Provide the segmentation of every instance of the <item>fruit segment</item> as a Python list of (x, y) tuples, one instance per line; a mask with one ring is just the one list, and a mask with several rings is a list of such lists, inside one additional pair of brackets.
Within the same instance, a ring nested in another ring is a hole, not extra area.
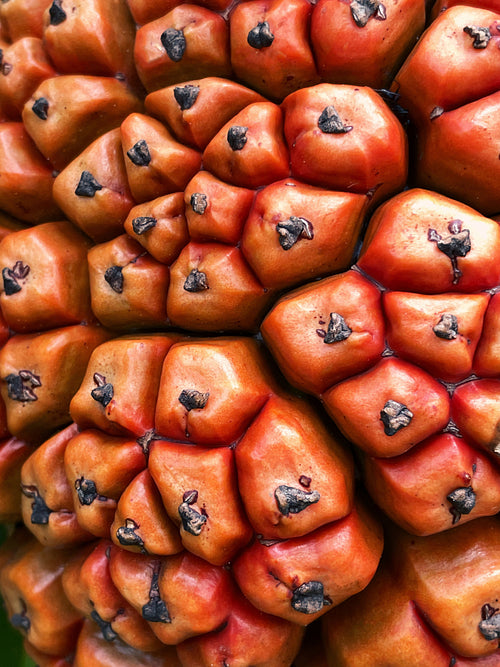
[[(123, 83), (112, 77), (68, 74), (47, 79), (36, 89), (24, 107), (22, 117), (27, 131), (43, 155), (56, 170), (61, 170), (94, 140), (106, 132), (117, 127), (126, 116), (140, 109), (142, 103)], [(43, 98), (46, 102), (46, 111), (42, 118), (36, 112), (36, 103)]]
[(241, 437), (249, 424), (256, 416), (273, 391), (275, 385), (265, 364), (262, 350), (254, 340), (247, 338), (217, 338), (206, 341), (201, 340), (176, 344), (171, 350), (164, 363), (160, 382), (156, 412), (156, 430), (159, 435), (175, 441), (188, 441), (204, 446), (230, 445)]
[(123, 225), (124, 231), (133, 239), (139, 243), (157, 260), (165, 264), (170, 264), (175, 260), (182, 249), (188, 242), (188, 233), (183, 195), (180, 191), (144, 203), (131, 208)]
[(322, 398), (326, 408), (344, 434), (362, 450), (374, 456), (385, 457), (396, 456), (403, 453), (424, 439), (442, 430), (448, 423), (450, 416), (450, 400), (445, 387), (419, 368), (399, 359), (389, 357), (383, 359), (369, 371), (338, 384), (323, 394)]
[(286, 377), (296, 386), (308, 392), (320, 394), (338, 382), (369, 368), (378, 360), (385, 348), (385, 326), (381, 305), (381, 296), (377, 287), (358, 272), (349, 271), (307, 285), (290, 292), (278, 300), (261, 325), (261, 331), (265, 341)]
[(249, 86), (276, 99), (282, 99), (295, 90), (318, 83), (319, 78), (308, 38), (308, 27), (312, 9), (311, 4), (305, 0), (259, 0), (250, 2), (240, 2), (230, 15), (230, 41), (231, 63), (236, 77), (242, 80)]
[(430, 438), (398, 457), (383, 459), (366, 456), (362, 459), (365, 484), (371, 496), (389, 517), (410, 533), (417, 535), (426, 535), (444, 531), (458, 524), (473, 520), (481, 516), (494, 516), (500, 509), (500, 477), (497, 468), (488, 457), (469, 445), (465, 440), (447, 432)]
[(74, 608), (80, 612), (84, 617), (92, 619), (98, 626), (104, 639), (110, 643), (119, 638), (128, 645), (141, 651), (152, 652), (161, 649), (161, 644), (150, 629), (146, 621), (126, 600), (114, 584), (110, 572), (110, 552), (112, 546), (110, 541), (103, 539), (73, 554), (65, 566), (62, 581), (64, 591)]
[(234, 593), (234, 584), (230, 575), (226, 569), (212, 565), (186, 551), (176, 555), (161, 558), (132, 553), (113, 547), (110, 553), (110, 571), (113, 581), (129, 602), (148, 623), (157, 637), (165, 644), (176, 644), (190, 637), (215, 631), (222, 625), (227, 617)]
[(257, 540), (238, 557), (233, 567), (236, 580), (245, 596), (260, 610), (305, 626), (329, 611), (334, 606), (363, 589), (372, 578), (377, 568), (382, 548), (382, 534), (379, 526), (363, 507), (357, 507), (345, 518), (321, 528), (304, 538), (295, 538), (283, 541)]
[(21, 631), (24, 637), (37, 649), (45, 654), (66, 655), (72, 650), (81, 625), (81, 615), (67, 599), (62, 587), (62, 574), (71, 552), (65, 549), (51, 549), (43, 546), (32, 536), (16, 531), (2, 548), (1, 558), (2, 568), (0, 583), (8, 617), (12, 625)]
[[(65, 221), (56, 223), (47, 223), (9, 234), (0, 244), (0, 260), (3, 282), (0, 298), (2, 313), (10, 329), (23, 333), (40, 331), (94, 320), (89, 299), (89, 278), (87, 264), (87, 254), (90, 244), (87, 238), (78, 232), (71, 223)], [(66, 278), (71, 274), (71, 282)]]
[(285, 115), (284, 131), (290, 151), (292, 176), (311, 184), (336, 190), (367, 194), (377, 203), (400, 190), (407, 177), (407, 139), (401, 125), (379, 95), (370, 88), (345, 85), (321, 84), (297, 91), (288, 96), (282, 104)]
[[(381, 2), (339, 2), (335, 0), (319, 0), (312, 12), (311, 37), (319, 73), (324, 80), (334, 82), (341, 81), (348, 84), (370, 86), (374, 88), (387, 88), (408, 52), (414, 44), (424, 27), (425, 21), (425, 2), (412, 0), (392, 0)], [(342, 35), (341, 39), (331, 38), (335, 35)]]
[(79, 525), (97, 537), (108, 537), (115, 513), (118, 499), (137, 474), (147, 467), (143, 449), (136, 441), (117, 436), (113, 437), (96, 430), (86, 430), (74, 436), (68, 444), (64, 454), (64, 461), (66, 476), (71, 487), (73, 502)]
[(133, 197), (138, 204), (163, 195), (172, 193), (183, 189), (191, 178), (200, 169), (201, 155), (196, 151), (175, 141), (166, 128), (158, 121), (142, 114), (137, 113), (128, 115), (120, 127), (125, 162), (128, 180)]
[(103, 242), (111, 239), (122, 233), (124, 220), (135, 202), (130, 191), (123, 157), (120, 130), (117, 128), (105, 133), (94, 141), (61, 171), (54, 180), (53, 193), (55, 200), (72, 223), (78, 227), (95, 242)]
[(124, 330), (128, 329), (137, 330), (165, 328), (167, 323), (166, 300), (170, 277), (168, 266), (157, 261), (137, 242), (127, 235), (123, 234), (105, 243), (99, 244), (90, 249), (88, 253), (89, 278), (92, 310), (103, 326), (113, 329)]
[(86, 367), (93, 349), (109, 338), (109, 334), (100, 327), (93, 325), (75, 325), (32, 334), (19, 334), (10, 338), (6, 345), (0, 350), (0, 360), (1, 394), (6, 406), (8, 430), (11, 434), (37, 444), (53, 434), (56, 429), (70, 424), (69, 406), (72, 398), (85, 375)]
[[(342, 518), (351, 511), (353, 503), (353, 465), (350, 455), (339, 442), (328, 433), (314, 411), (301, 402), (273, 396), (268, 401), (236, 446), (235, 451), (239, 488), (247, 514), (256, 533), (267, 539), (281, 539), (302, 536), (329, 522)], [(303, 453), (307, 447), (309, 452), (306, 461)]]
[(111, 538), (113, 542), (124, 549), (134, 552), (162, 555), (171, 555), (182, 551), (182, 545), (178, 532), (177, 527), (168, 517), (159, 492), (148, 469), (139, 473), (130, 483), (122, 494), (118, 503), (113, 523), (110, 529)]
[(387, 341), (392, 350), (400, 356), (422, 367), (433, 375), (447, 382), (456, 382), (464, 379), (472, 374), (474, 354), (481, 335), (484, 316), (490, 299), (490, 294), (461, 295), (447, 294), (426, 296), (399, 292), (385, 292), (383, 299), (384, 310), (388, 321)]
[[(169, 349), (180, 338), (175, 334), (161, 335), (150, 334), (123, 337), (111, 340), (97, 347), (91, 356), (86, 371), (78, 390), (73, 396), (70, 407), (72, 417), (81, 429), (97, 428), (112, 435), (121, 435), (129, 433), (142, 438), (154, 429), (155, 402), (159, 386), (162, 363)], [(142, 403), (136, 401), (138, 396), (142, 396)]]
[[(43, 40), (47, 53), (59, 72), (63, 74), (84, 71), (93, 75), (118, 77), (127, 81), (128, 85), (137, 86), (138, 79), (133, 60), (133, 48), (135, 36), (135, 26), (125, 3), (115, 0), (76, 0), (70, 7), (64, 2), (53, 3), (45, 12)], [(74, 35), (78, 34), (79, 38), (75, 40)]]
[(71, 487), (66, 475), (64, 464), (65, 451), (71, 439), (77, 435), (78, 427), (72, 424), (43, 443), (35, 450), (22, 467), (20, 478), (20, 488), (22, 493), (21, 506), (24, 524), (43, 545), (55, 548), (68, 547), (92, 540), (94, 536), (80, 526), (75, 510)]
[(182, 544), (192, 553), (215, 565), (224, 565), (251, 540), (252, 530), (244, 513), (238, 490), (234, 453), (232, 449), (226, 447), (210, 448), (156, 441), (152, 443), (148, 467), (163, 499), (163, 503), (170, 518), (179, 528)]
[(244, 255), (260, 280), (266, 287), (278, 289), (291, 286), (322, 275), (334, 273), (349, 268), (368, 202), (368, 197), (356, 194), (335, 192), (306, 185), (294, 179), (286, 179), (269, 185), (257, 193), (249, 216), (246, 221), (241, 244)]
[(134, 58), (137, 70), (144, 87), (150, 92), (176, 83), (206, 76), (231, 77), (231, 67), (227, 48), (228, 36), (228, 28), (223, 18), (215, 12), (193, 4), (181, 3), (171, 11), (138, 29), (136, 35), (134, 53)]

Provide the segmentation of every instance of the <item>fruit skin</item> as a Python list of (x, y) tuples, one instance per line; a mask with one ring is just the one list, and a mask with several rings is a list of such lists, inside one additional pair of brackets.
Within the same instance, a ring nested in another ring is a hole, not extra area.
[[(191, 436), (187, 430), (188, 429), (185, 429), (184, 434), (184, 438), (190, 442), (191, 442)], [(153, 445), (152, 443), (151, 447), (154, 451), (154, 448), (160, 443), (153, 442)], [(189, 444), (185, 443), (187, 447), (191, 447), (193, 443)], [(141, 432), (140, 439), (142, 439), (143, 434), (145, 437), (146, 433), (142, 434)], [(268, 401), (270, 404), (271, 400), (268, 396)], [(289, 285), (284, 285), (282, 286), (286, 288)], [(134, 437), (139, 434), (133, 433)], [(145, 447), (143, 453), (146, 454)], [(181, 320), (180, 326), (182, 326), (182, 322)], [(78, 456), (78, 458), (84, 458), (79, 456)], [(218, 451), (216, 450), (209, 450), (212, 451)], [(136, 478), (137, 477), (134, 477), (134, 481)], [(186, 424), (187, 422), (187, 417), (186, 419)], [(347, 5), (345, 8), (347, 9)], [(371, 194), (370, 192), (369, 190), (369, 194)], [(123, 424), (120, 425), (123, 426)]]
[[(500, 199), (497, 194), (495, 186), (499, 177), (498, 155), (495, 149), (495, 141), (500, 129), (498, 122), (500, 99), (500, 93), (496, 92), (457, 108), (444, 112), (427, 124), (419, 133), (418, 156), (416, 167), (416, 178), (420, 186), (437, 190), (450, 197), (458, 198), (487, 215), (496, 214), (500, 209)], [(468, 188), (459, 187), (465, 178)], [(450, 144), (454, 145), (453, 155), (449, 150)]]
[[(312, 8), (311, 4), (304, 0), (259, 0), (239, 3), (230, 14), (230, 42), (231, 64), (236, 78), (243, 80), (248, 86), (275, 99), (282, 99), (295, 90), (317, 84), (319, 80), (309, 39), (308, 30)], [(262, 24), (267, 25), (271, 36), (252, 40), (250, 36)]]
[(478, 518), (477, 520), (449, 531), (425, 538), (412, 536), (387, 524), (387, 551), (377, 575), (363, 593), (354, 597), (324, 617), (323, 628), (328, 664), (345, 667), (374, 664), (373, 660), (385, 660), (390, 664), (404, 665), (409, 659), (417, 665), (436, 664), (461, 664), (496, 665), (498, 660), (496, 639), (487, 639), (481, 631), (486, 607), (497, 597), (497, 563), (498, 517)]
[[(89, 299), (89, 278), (86, 260), (90, 244), (88, 239), (78, 232), (71, 223), (63, 221), (41, 224), (36, 227), (10, 234), (0, 243), (0, 263), (4, 272), (3, 288), (0, 293), (0, 303), (5, 320), (12, 331), (23, 333), (33, 332), (78, 324), (83, 321), (95, 322)], [(16, 267), (20, 261), (22, 267), (16, 272)], [(68, 275), (72, 277), (71, 281), (66, 280)], [(12, 279), (12, 273), (19, 277)], [(9, 278), (15, 282), (9, 285)]]
[(41, 653), (52, 655), (66, 655), (72, 651), (81, 626), (81, 616), (69, 602), (63, 592), (61, 580), (62, 572), (70, 554), (70, 550), (45, 548), (31, 535), (27, 536), (22, 530), (17, 530), (2, 547), (0, 583), (8, 615), (14, 625), (24, 630), (25, 636)]
[[(311, 88), (299, 90), (287, 97), (282, 104), (285, 115), (284, 131), (290, 150), (292, 175), (314, 185), (337, 190), (370, 194), (374, 204), (401, 190), (407, 178), (407, 137), (401, 125), (376, 92), (370, 88), (344, 85), (319, 84)], [(340, 133), (317, 132), (318, 120), (325, 109), (332, 105), (336, 109), (345, 127)]]
[[(257, 540), (237, 558), (233, 566), (236, 581), (247, 598), (260, 610), (305, 626), (329, 611), (331, 605), (336, 605), (365, 587), (377, 568), (382, 548), (383, 539), (379, 524), (364, 506), (358, 505), (347, 517), (318, 529), (305, 538), (297, 538), (269, 543)], [(356, 563), (352, 561), (351, 553), (357, 553)]]
[(22, 494), (21, 503), (22, 517), (25, 525), (42, 545), (55, 548), (68, 547), (91, 540), (95, 537), (87, 532), (79, 525), (75, 511), (71, 488), (64, 470), (64, 454), (69, 442), (77, 433), (77, 428), (74, 423), (51, 437), (36, 449), (25, 463), (20, 472), (20, 487)]
[[(311, 25), (311, 38), (320, 75), (325, 79), (331, 81), (341, 81), (349, 84), (370, 86), (374, 88), (388, 88), (400, 66), (404, 57), (414, 44), (424, 27), (425, 19), (425, 3), (410, 0), (403, 3), (393, 0), (384, 3), (386, 15), (383, 21), (377, 16), (372, 16), (363, 27), (356, 25), (346, 3), (340, 3), (333, 0), (321, 0), (314, 6)], [(342, 39), (331, 38), (336, 34), (342, 35)]]

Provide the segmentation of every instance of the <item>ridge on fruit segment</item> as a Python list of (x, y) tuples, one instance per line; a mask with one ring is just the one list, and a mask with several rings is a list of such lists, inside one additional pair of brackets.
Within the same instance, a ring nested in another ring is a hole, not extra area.
[(500, 505), (500, 129), (498, 125), (500, 1), (496, 0), (113, 0), (4, 0), (0, 6), (0, 517), (9, 536), (0, 548), (0, 591), (9, 621), (39, 667), (96, 666), (219, 667), (493, 667), (500, 664), (497, 542)]

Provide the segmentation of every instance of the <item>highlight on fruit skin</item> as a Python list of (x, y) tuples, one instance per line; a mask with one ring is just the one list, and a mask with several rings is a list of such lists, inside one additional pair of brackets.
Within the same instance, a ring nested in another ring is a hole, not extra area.
[(0, 548), (0, 590), (10, 623), (19, 630), (27, 654), (42, 667), (149, 665), (156, 667), (370, 667), (418, 665), (493, 667), (499, 663), (498, 560), (500, 377), (500, 216), (497, 106), (500, 9), (499, 0), (264, 0), (179, 2), (175, 0), (9, 0), (0, 4), (0, 517), (11, 535)]

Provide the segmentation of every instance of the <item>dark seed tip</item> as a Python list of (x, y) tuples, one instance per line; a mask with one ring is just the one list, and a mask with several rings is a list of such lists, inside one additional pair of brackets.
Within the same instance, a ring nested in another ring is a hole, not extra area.
[(50, 25), (55, 26), (60, 24), (65, 21), (67, 17), (66, 12), (62, 8), (62, 0), (54, 0), (49, 10), (49, 21)]
[(196, 86), (192, 84), (187, 84), (183, 86), (176, 86), (173, 91), (175, 100), (176, 100), (181, 110), (184, 111), (189, 109), (193, 106), (197, 99), (200, 90), (199, 86)]
[(42, 120), (46, 120), (48, 116), (49, 104), (47, 99), (43, 97), (39, 97), (32, 105), (32, 109), (36, 116)]
[(182, 29), (178, 30), (172, 27), (165, 30), (160, 37), (161, 42), (169, 58), (174, 62), (178, 62), (182, 59), (186, 49), (186, 40)]

